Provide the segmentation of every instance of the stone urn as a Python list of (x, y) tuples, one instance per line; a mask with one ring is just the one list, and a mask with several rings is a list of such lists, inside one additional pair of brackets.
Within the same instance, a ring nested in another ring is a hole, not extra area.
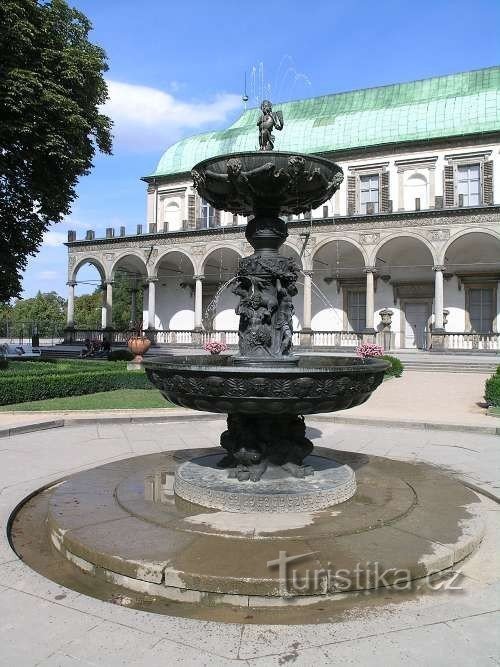
[(147, 337), (143, 336), (132, 336), (127, 340), (127, 345), (129, 349), (135, 356), (133, 362), (136, 363), (141, 363), (143, 359), (143, 355), (148, 351), (151, 345), (151, 341)]

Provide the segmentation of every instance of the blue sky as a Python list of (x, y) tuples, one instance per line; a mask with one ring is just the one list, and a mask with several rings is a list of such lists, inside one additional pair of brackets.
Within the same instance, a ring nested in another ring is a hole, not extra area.
[[(145, 185), (139, 178), (153, 171), (164, 149), (181, 137), (229, 125), (242, 111), (241, 95), (246, 71), (248, 92), (254, 104), (263, 78), (265, 94), (275, 102), (428, 77), (494, 65), (500, 63), (500, 2), (493, 0), (421, 0), (412, 3), (394, 0), (315, 0), (270, 0), (259, 2), (218, 0), (179, 2), (160, 0), (75, 0), (72, 4), (85, 13), (93, 22), (92, 40), (106, 49), (110, 68), (107, 74), (111, 97), (106, 111), (115, 121), (114, 155), (96, 157), (94, 172), (80, 180), (78, 196), (68, 220), (51, 228), (38, 255), (30, 261), (24, 280), (25, 297), (34, 295), (39, 289), (66, 294), (66, 248), (62, 245), (68, 229), (76, 229), (79, 238), (91, 227), (101, 236), (106, 227), (125, 225), (130, 233), (145, 220)], [(96, 277), (92, 269), (83, 269), (77, 278), (85, 281)], [(76, 293), (90, 292), (92, 286), (80, 285)]]

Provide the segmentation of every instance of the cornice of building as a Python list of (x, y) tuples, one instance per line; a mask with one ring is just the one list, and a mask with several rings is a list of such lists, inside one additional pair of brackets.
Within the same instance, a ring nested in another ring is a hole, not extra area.
[[(434, 209), (429, 209), (418, 211), (401, 211), (368, 215), (355, 215), (295, 220), (287, 222), (289, 229), (297, 231), (320, 228), (324, 231), (346, 229), (363, 231), (388, 227), (399, 227), (462, 224), (500, 224), (500, 205), (487, 206)], [(238, 225), (196, 230), (182, 230), (105, 238), (98, 238), (90, 240), (78, 240), (64, 243), (70, 249), (86, 249), (97, 247), (126, 247), (132, 245), (167, 245), (170, 239), (175, 245), (184, 240), (188, 242), (213, 238), (231, 239), (243, 237), (245, 225)]]

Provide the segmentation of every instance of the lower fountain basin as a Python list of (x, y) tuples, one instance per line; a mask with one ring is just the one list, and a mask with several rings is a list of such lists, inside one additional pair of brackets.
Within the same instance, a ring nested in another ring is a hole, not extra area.
[(336, 411), (353, 407), (366, 401), (374, 390), (379, 386), (389, 365), (386, 361), (372, 358), (301, 355), (296, 366), (268, 366), (236, 365), (237, 356), (189, 355), (180, 356), (148, 358), (143, 361), (148, 377), (168, 401), (183, 407), (216, 413), (251, 414), (310, 414)]

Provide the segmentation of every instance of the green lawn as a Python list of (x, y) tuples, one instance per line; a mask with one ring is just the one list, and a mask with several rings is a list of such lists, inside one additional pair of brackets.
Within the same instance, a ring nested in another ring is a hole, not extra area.
[(0, 411), (41, 411), (74, 410), (96, 410), (119, 409), (169, 408), (174, 406), (163, 398), (159, 391), (146, 389), (121, 389), (119, 390), (68, 397), (50, 399), (7, 405), (0, 407)]

